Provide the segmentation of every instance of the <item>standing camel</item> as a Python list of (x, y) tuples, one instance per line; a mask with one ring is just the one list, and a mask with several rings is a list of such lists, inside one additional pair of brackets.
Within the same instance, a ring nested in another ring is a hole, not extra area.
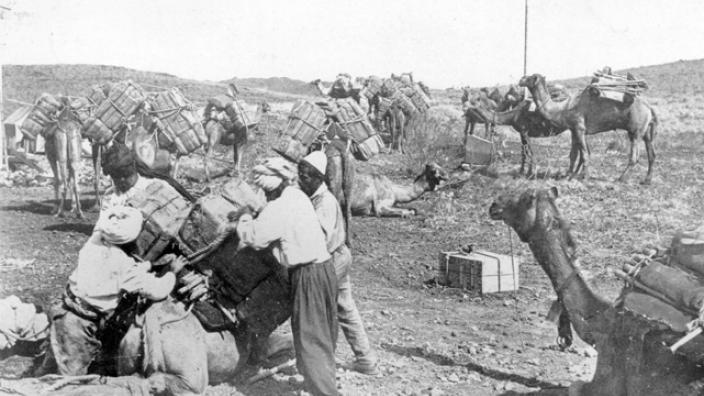
[[(492, 126), (499, 125), (510, 126), (520, 134), (522, 147), (522, 159), (519, 174), (532, 175), (534, 163), (533, 158), (533, 152), (528, 138), (538, 138), (553, 137), (563, 133), (565, 129), (561, 130), (557, 129), (538, 112), (529, 111), (532, 101), (525, 100), (520, 102), (510, 110), (502, 112), (492, 111), (486, 110), (481, 107), (474, 107), (469, 109), (483, 119), (489, 120), (489, 122)], [(528, 160), (528, 167), (526, 170), (526, 163)]]
[(529, 89), (536, 103), (539, 112), (558, 129), (570, 129), (572, 136), (572, 146), (570, 156), (570, 165), (568, 172), (571, 178), (577, 175), (581, 167), (584, 177), (588, 177), (589, 152), (586, 140), (586, 136), (616, 129), (623, 129), (627, 131), (630, 142), (630, 154), (629, 161), (618, 181), (625, 181), (628, 172), (638, 161), (640, 154), (635, 139), (643, 139), (648, 157), (648, 172), (642, 184), (650, 184), (652, 179), (652, 169), (655, 159), (655, 152), (653, 146), (658, 120), (654, 111), (645, 101), (638, 97), (633, 98), (633, 103), (625, 103), (593, 95), (587, 89), (578, 95), (562, 102), (556, 102), (551, 99), (546, 84), (545, 77), (539, 74), (535, 74), (521, 78), (519, 85)]
[(337, 200), (342, 209), (345, 222), (346, 236), (346, 242), (350, 246), (351, 238), (351, 228), (350, 230), (352, 211), (351, 206), (354, 189), (354, 185), (356, 178), (356, 171), (355, 164), (350, 148), (350, 141), (346, 142), (338, 139), (333, 139), (325, 148), (325, 152), (327, 159), (327, 164), (325, 176), (325, 180), (328, 187)]
[[(255, 115), (248, 125), (241, 128), (226, 129), (222, 122), (221, 117), (225, 117), (228, 115), (213, 116), (214, 107), (210, 102), (206, 107), (204, 111), (204, 116), (205, 122), (204, 126), (208, 141), (205, 146), (204, 166), (207, 180), (211, 181), (209, 166), (210, 159), (213, 157), (213, 151), (216, 144), (233, 147), (233, 171), (237, 173), (241, 172), (241, 165), (245, 147), (248, 142), (249, 129), (257, 128), (262, 117), (266, 113), (270, 111), (271, 107), (266, 101), (262, 101), (257, 106)], [(236, 91), (231, 86), (229, 92), (230, 98), (235, 98)]]
[(66, 198), (70, 190), (72, 194), (71, 212), (79, 219), (84, 218), (81, 206), (78, 187), (78, 172), (81, 160), (81, 122), (72, 110), (67, 97), (59, 97), (62, 106), (55, 119), (51, 121), (46, 130), (45, 153), (54, 175), (54, 186), (56, 206), (53, 212), (56, 217), (63, 217)]
[[(597, 349), (598, 355), (594, 377), (591, 382), (582, 386), (577, 395), (609, 395), (622, 396), (680, 394), (696, 394), (692, 392), (678, 393), (690, 381), (701, 378), (701, 371), (696, 362), (702, 355), (704, 345), (701, 340), (695, 339), (681, 348), (676, 356), (664, 345), (669, 345), (682, 336), (687, 318), (682, 320), (683, 315), (656, 298), (625, 288), (616, 302), (611, 303), (594, 293), (581, 274), (577, 263), (576, 242), (569, 228), (569, 221), (562, 217), (555, 203), (558, 193), (555, 187), (544, 190), (530, 189), (519, 193), (501, 196), (494, 201), (489, 210), (490, 217), (494, 220), (501, 220), (515, 230), (521, 240), (528, 244), (536, 260), (548, 276), (567, 317), (571, 322), (580, 338)], [(669, 312), (670, 321), (659, 320), (652, 312), (651, 308), (658, 308), (660, 312)], [(664, 323), (679, 323), (677, 331)]]

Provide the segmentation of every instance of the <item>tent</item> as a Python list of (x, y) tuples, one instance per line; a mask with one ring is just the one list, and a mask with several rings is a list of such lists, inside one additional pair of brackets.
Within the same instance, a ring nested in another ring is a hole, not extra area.
[(32, 153), (44, 152), (44, 141), (40, 134), (34, 141), (25, 137), (21, 130), (21, 126), (24, 121), (32, 110), (33, 106), (29, 105), (25, 105), (18, 108), (5, 119), (3, 121), (5, 131), (6, 139), (8, 146), (15, 149), (21, 146), (25, 152)]

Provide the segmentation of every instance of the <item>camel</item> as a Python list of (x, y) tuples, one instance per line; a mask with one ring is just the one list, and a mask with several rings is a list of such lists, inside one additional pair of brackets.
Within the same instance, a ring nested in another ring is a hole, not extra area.
[[(139, 315), (120, 340), (118, 351), (113, 360), (118, 377), (101, 377), (100, 385), (88, 385), (79, 387), (72, 395), (133, 395), (136, 388), (146, 394), (173, 395), (203, 395), (207, 386), (229, 381), (242, 369), (250, 358), (263, 359), (293, 347), (290, 337), (269, 335), (290, 316), (290, 300), (287, 275), (279, 270), (278, 264), (270, 252), (258, 252), (249, 248), (238, 250), (239, 241), (236, 234), (230, 234), (198, 267), (220, 275), (222, 270), (231, 266), (246, 266), (242, 272), (252, 269), (253, 277), (263, 278), (240, 304), (236, 305), (238, 325), (233, 329), (207, 332), (188, 305), (170, 298), (150, 305), (143, 314)], [(229, 278), (224, 273), (214, 281), (211, 290), (232, 287), (226, 286)], [(43, 362), (36, 374), (44, 374), (52, 367), (50, 359)], [(228, 297), (224, 296), (219, 301), (224, 307), (230, 307), (232, 303)], [(247, 284), (247, 280), (238, 278), (233, 280), (240, 288)]]
[[(519, 174), (532, 175), (534, 163), (533, 158), (533, 152), (528, 138), (543, 138), (556, 136), (566, 131), (557, 129), (543, 117), (540, 113), (529, 111), (532, 101), (525, 100), (520, 102), (510, 110), (502, 112), (485, 110), (481, 107), (473, 107), (467, 110), (482, 119), (487, 120), (492, 127), (496, 125), (503, 125), (511, 127), (520, 134), (522, 147), (522, 159)], [(526, 170), (526, 163), (528, 159), (528, 167)], [(465, 143), (467, 138), (465, 135)]]
[(445, 170), (435, 163), (426, 165), (422, 173), (408, 186), (402, 186), (392, 182), (385, 176), (378, 174), (358, 174), (355, 183), (351, 206), (352, 214), (368, 216), (372, 214), (378, 217), (409, 217), (415, 214), (415, 210), (394, 207), (396, 204), (410, 202), (417, 199), (427, 191), (432, 191), (444, 181), (448, 180), (448, 176)]
[(650, 184), (652, 179), (652, 169), (655, 159), (655, 152), (653, 146), (658, 120), (654, 110), (641, 98), (635, 97), (632, 103), (624, 103), (591, 94), (588, 90), (584, 90), (580, 95), (561, 102), (556, 102), (551, 99), (546, 85), (545, 77), (539, 74), (525, 76), (520, 80), (519, 85), (528, 88), (536, 103), (538, 111), (558, 129), (570, 129), (572, 136), (572, 146), (570, 156), (570, 166), (568, 170), (571, 179), (578, 174), (581, 168), (584, 178), (588, 177), (589, 152), (585, 136), (617, 129), (623, 129), (627, 131), (630, 142), (630, 151), (629, 162), (618, 180), (624, 182), (629, 171), (638, 161), (640, 154), (635, 139), (643, 139), (648, 159), (648, 172), (642, 184)]
[(325, 147), (325, 152), (327, 159), (327, 164), (325, 178), (327, 186), (336, 198), (342, 209), (345, 221), (346, 235), (346, 241), (349, 246), (351, 239), (350, 225), (352, 214), (352, 197), (355, 190), (356, 170), (352, 154), (349, 147), (349, 143), (338, 139), (333, 139)]
[(54, 188), (56, 204), (53, 214), (57, 217), (63, 217), (66, 198), (70, 190), (72, 193), (71, 211), (78, 219), (84, 219), (80, 201), (78, 186), (78, 172), (81, 160), (81, 129), (82, 125), (77, 115), (73, 112), (67, 97), (58, 97), (62, 107), (56, 116), (46, 128), (45, 154), (54, 174)]
[(485, 110), (496, 111), (498, 104), (488, 97), (486, 89), (480, 90), (479, 94), (473, 94), (469, 87), (463, 87), (463, 94), (461, 98), (462, 107), (464, 111), (464, 116), (466, 121), (464, 130), (465, 138), (465, 147), (467, 142), (466, 136), (474, 134), (475, 125), (482, 122), (485, 126), (485, 136), (490, 136), (490, 130), (491, 120), (482, 116), (481, 114), (475, 111), (475, 109), (480, 107)]
[(630, 301), (629, 296), (636, 296), (646, 301), (646, 307), (664, 303), (653, 297), (625, 289), (615, 303), (610, 303), (600, 296), (594, 293), (581, 274), (577, 263), (575, 239), (569, 229), (569, 222), (562, 217), (555, 203), (558, 195), (557, 188), (543, 190), (530, 189), (516, 194), (501, 196), (494, 201), (489, 210), (490, 217), (495, 220), (501, 220), (515, 230), (521, 240), (528, 244), (536, 260), (548, 276), (561, 304), (564, 308), (563, 313), (571, 322), (580, 338), (597, 349), (598, 354), (596, 371), (592, 382), (585, 384), (574, 384), (580, 395), (693, 394), (677, 392), (688, 382), (701, 377), (701, 370), (690, 359), (692, 355), (701, 355), (704, 346), (695, 339), (680, 349), (684, 354), (673, 355), (666, 346), (682, 336), (659, 321), (650, 320), (626, 310), (623, 301)]
[[(233, 171), (240, 174), (242, 160), (245, 146), (248, 141), (248, 133), (250, 129), (257, 128), (263, 115), (270, 111), (271, 107), (266, 101), (262, 101), (257, 105), (254, 119), (246, 127), (227, 131), (221, 123), (210, 117), (210, 108), (206, 107), (205, 114), (205, 121), (204, 125), (208, 140), (205, 146), (204, 166), (207, 180), (211, 180), (209, 168), (209, 162), (213, 155), (213, 151), (216, 144), (227, 146), (233, 146)], [(234, 97), (232, 90), (230, 94)]]

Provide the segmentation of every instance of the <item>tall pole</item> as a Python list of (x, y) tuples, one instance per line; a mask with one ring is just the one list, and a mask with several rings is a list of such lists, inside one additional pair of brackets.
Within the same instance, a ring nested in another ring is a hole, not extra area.
[(527, 48), (528, 26), (528, 0), (525, 0), (524, 26), (524, 54), (523, 75), (527, 75)]

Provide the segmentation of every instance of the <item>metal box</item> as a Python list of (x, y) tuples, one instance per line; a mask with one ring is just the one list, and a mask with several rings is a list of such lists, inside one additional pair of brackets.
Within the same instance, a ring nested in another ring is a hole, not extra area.
[(465, 154), (464, 163), (475, 165), (489, 165), (492, 161), (495, 153), (493, 143), (492, 141), (473, 135), (467, 135), (467, 142), (465, 148)]
[(440, 253), (438, 269), (438, 282), (447, 286), (481, 292), (480, 294), (519, 290), (519, 272), (520, 260), (514, 256), (504, 255), (476, 249), (469, 254), (455, 251)]

